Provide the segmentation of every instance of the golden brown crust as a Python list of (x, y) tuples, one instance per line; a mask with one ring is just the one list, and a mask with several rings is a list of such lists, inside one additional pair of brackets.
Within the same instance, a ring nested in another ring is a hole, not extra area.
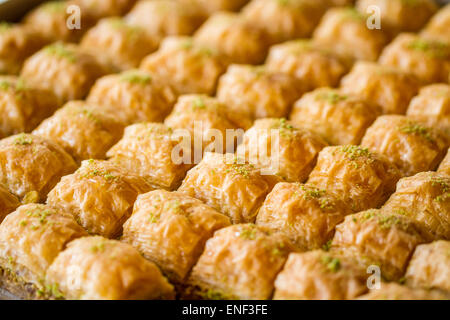
[(310, 37), (314, 29), (318, 24), (322, 16), (325, 12), (326, 8), (322, 1), (299, 0), (286, 0), (282, 1), (276, 0), (252, 0), (242, 10), (242, 14), (245, 20), (263, 30), (270, 36), (271, 42), (276, 43), (293, 39)]
[(430, 20), (426, 26), (421, 32), (421, 36), (432, 39), (448, 42), (450, 43), (450, 34), (448, 31), (450, 28), (450, 4), (448, 4), (438, 11)]
[(78, 239), (69, 243), (68, 248), (59, 254), (48, 270), (46, 280), (49, 285), (57, 288), (61, 295), (68, 299), (109, 300), (165, 299), (174, 299), (173, 287), (152, 262), (146, 260), (130, 245), (113, 240), (109, 240), (99, 236)]
[(133, 25), (138, 25), (146, 29), (149, 33), (160, 41), (166, 36), (177, 35), (190, 35), (202, 24), (205, 18), (203, 12), (199, 11), (195, 5), (181, 2), (183, 1), (160, 0), (148, 0), (144, 1), (139, 1), (125, 17), (126, 21)]
[(444, 84), (432, 84), (422, 88), (417, 96), (411, 100), (407, 113), (408, 116), (423, 122), (430, 127), (435, 127), (440, 129), (445, 133), (447, 137), (450, 137), (450, 85)]
[(390, 67), (381, 66), (377, 64), (369, 62), (357, 62), (351, 72), (342, 79), (341, 84), (342, 91), (345, 93), (358, 95), (367, 100), (377, 104), (381, 107), (384, 114), (405, 114), (410, 101), (418, 92), (420, 85), (419, 81), (415, 76)]
[(326, 12), (319, 25), (315, 30), (312, 38), (317, 42), (326, 46), (335, 53), (351, 56), (356, 60), (365, 60), (374, 61), (377, 59), (388, 39), (384, 31), (376, 29), (370, 30), (366, 25), (367, 18), (365, 14), (360, 13), (353, 8), (331, 8)]
[(47, 269), (60, 252), (65, 248), (67, 243), (79, 237), (87, 236), (87, 232), (80, 226), (76, 222), (72, 215), (65, 211), (50, 206), (39, 204), (28, 204), (20, 207), (14, 212), (8, 215), (4, 220), (0, 226), (0, 267), (4, 270), (9, 271), (8, 275), (11, 279), (15, 278), (17, 284), (24, 286), (28, 284), (36, 290), (43, 290), (45, 283), (43, 282)]
[(324, 148), (319, 154), (316, 166), (309, 176), (308, 183), (314, 185), (320, 189), (324, 189), (340, 198), (355, 212), (361, 211), (366, 209), (380, 207), (395, 190), (395, 184), (401, 176), (397, 168), (383, 155), (372, 152), (366, 148), (352, 145), (343, 145), (345, 146), (328, 147)]
[(382, 284), (380, 289), (372, 289), (369, 293), (358, 298), (360, 300), (449, 300), (450, 296), (442, 292), (425, 290), (421, 289), (411, 288), (407, 286), (397, 284), (397, 283), (392, 282), (388, 283)]
[(35, 128), (42, 120), (52, 115), (59, 105), (57, 99), (51, 91), (30, 87), (23, 79), (12, 76), (0, 76), (0, 111), (3, 116), (0, 121), (0, 137), (3, 137), (24, 132), (29, 132)]
[(266, 61), (266, 65), (269, 71), (274, 71), (283, 72), (302, 80), (309, 90), (312, 90), (319, 87), (336, 87), (339, 83), (341, 77), (348, 72), (348, 64), (345, 60), (322, 47), (314, 43), (311, 40), (302, 39), (285, 42), (281, 44), (275, 45), (271, 47)]
[(124, 127), (114, 116), (98, 107), (94, 105), (90, 105), (82, 101), (70, 101), (64, 107), (60, 109), (51, 117), (43, 121), (33, 132), (34, 135), (41, 136), (54, 141), (64, 148), (79, 163), (83, 160), (92, 159), (104, 159), (109, 148), (121, 138)]
[(378, 118), (368, 130), (362, 140), (361, 145), (379, 153), (383, 154), (393, 163), (398, 167), (404, 176), (410, 176), (420, 172), (432, 170), (436, 169), (438, 165), (444, 157), (448, 147), (448, 141), (440, 131), (422, 124), (409, 117), (397, 115), (386, 115)]
[[(227, 139), (227, 129), (236, 130), (240, 127), (245, 127), (250, 125), (245, 116), (240, 117), (240, 113), (230, 111), (228, 107), (217, 99), (205, 95), (197, 94), (186, 95), (180, 96), (171, 114), (164, 120), (164, 124), (174, 129), (185, 129), (189, 131), (191, 137), (191, 142), (201, 141), (200, 146), (203, 150), (214, 151), (219, 153), (228, 152), (234, 152), (235, 148), (235, 143), (234, 139)], [(221, 137), (216, 137), (216, 129), (222, 134), (223, 140), (215, 140)], [(219, 150), (211, 150), (216, 147)], [(245, 131), (241, 130), (242, 136)]]
[(215, 94), (218, 77), (226, 71), (227, 63), (224, 57), (214, 49), (195, 43), (191, 37), (183, 37), (182, 36), (165, 38), (158, 51), (150, 55), (143, 60), (140, 68), (156, 75), (168, 83), (181, 94), (190, 93), (196, 93)]
[(438, 9), (438, 7), (434, 0), (418, 0), (414, 1), (394, 0), (358, 0), (355, 7), (361, 12), (366, 12), (370, 6), (375, 6), (379, 8), (381, 16), (381, 23), (382, 29), (387, 30), (391, 33), (396, 33), (401, 31), (416, 32), (421, 29)]
[(288, 255), (294, 249), (288, 239), (279, 233), (271, 233), (261, 227), (250, 224), (240, 224), (221, 229), (216, 232), (213, 237), (207, 241), (205, 250), (194, 267), (188, 281), (188, 288), (187, 293), (188, 297), (197, 297), (209, 299), (270, 299), (274, 288), (273, 284), (277, 274), (281, 269)]
[(268, 35), (262, 30), (245, 21), (241, 16), (235, 13), (225, 12), (219, 12), (212, 15), (197, 31), (194, 36), (194, 41), (205, 46), (214, 48), (234, 63), (249, 64), (258, 64), (264, 61), (269, 45)]
[(333, 145), (359, 144), (366, 130), (375, 120), (381, 113), (381, 109), (376, 105), (372, 104), (356, 95), (348, 95), (336, 90), (328, 88), (321, 88), (305, 94), (301, 99), (296, 102), (290, 115), (291, 122), (300, 127), (308, 129), (322, 136), (328, 142)]
[(81, 167), (73, 174), (65, 176), (61, 180), (49, 194), (47, 199), (47, 203), (56, 207), (59, 207), (72, 213), (79, 223), (91, 234), (99, 234), (109, 238), (114, 238), (121, 234), (123, 224), (131, 214), (134, 202), (139, 194), (147, 192), (153, 188), (142, 178), (129, 172), (120, 166), (108, 161), (94, 160), (86, 160), (81, 163)]
[(163, 83), (156, 77), (144, 71), (138, 70), (129, 70), (119, 74), (109, 75), (98, 79), (92, 88), (88, 97), (87, 101), (113, 111), (117, 118), (125, 124), (129, 124), (146, 121), (162, 121), (171, 110), (176, 98), (174, 91), (168, 86)]
[(299, 182), (305, 181), (315, 165), (319, 152), (328, 145), (324, 140), (317, 135), (300, 127), (295, 127), (285, 119), (270, 118), (256, 120), (253, 126), (245, 133), (243, 141), (237, 148), (237, 155), (249, 162), (257, 166), (281, 177), (286, 181)]
[(415, 220), (419, 223), (437, 238), (450, 239), (450, 177), (444, 174), (433, 172), (422, 172), (413, 176), (405, 178), (399, 180), (396, 190), (382, 208), (393, 212), (403, 214)]
[(49, 1), (40, 5), (28, 13), (23, 20), (24, 24), (31, 29), (33, 29), (49, 42), (57, 41), (72, 42), (78, 42), (86, 31), (95, 24), (95, 18), (87, 14), (82, 14), (80, 18), (80, 28), (68, 29), (67, 24), (72, 13), (68, 9), (71, 4), (70, 2), (62, 1)]
[(247, 113), (251, 119), (274, 117), (285, 117), (289, 114), (292, 104), (303, 94), (305, 87), (298, 79), (283, 73), (269, 71), (263, 66), (237, 65), (231, 65), (225, 74), (220, 78), (217, 93), (218, 99), (227, 105), (232, 111), (243, 112)]
[(6, 216), (10, 213), (14, 211), (17, 207), (19, 207), (20, 203), (16, 196), (9, 192), (9, 190), (2, 185), (0, 183), (0, 224)]
[(23, 63), (26, 58), (34, 53), (46, 44), (47, 42), (40, 34), (23, 25), (16, 24), (12, 24), (5, 22), (0, 22), (0, 74), (17, 74), (19, 73)]
[(417, 245), (431, 240), (432, 238), (430, 234), (412, 219), (404, 215), (396, 214), (391, 211), (371, 209), (352, 215), (346, 216), (345, 220), (336, 227), (336, 233), (332, 242), (332, 250), (354, 258), (366, 267), (372, 265), (379, 265), (382, 276), (388, 280), (397, 280), (401, 278), (405, 271), (409, 260)]
[(315, 187), (311, 185), (295, 183), (278, 183), (269, 194), (259, 211), (256, 220), (256, 224), (274, 231), (279, 231), (285, 234), (298, 247), (303, 250), (311, 250), (320, 248), (325, 245), (333, 237), (335, 226), (344, 220), (344, 216), (352, 212), (342, 201), (326, 191)]
[(89, 30), (83, 37), (81, 43), (81, 47), (99, 56), (106, 63), (110, 63), (116, 70), (124, 70), (138, 67), (142, 59), (157, 48), (157, 39), (146, 31), (143, 27), (132, 25), (126, 22), (121, 18), (113, 17), (115, 18), (105, 18), (99, 21), (97, 25)]
[[(123, 138), (106, 153), (110, 161), (145, 179), (149, 183), (158, 188), (162, 188), (172, 190), (177, 188), (186, 174), (187, 170), (192, 167), (191, 161), (186, 162), (180, 161), (186, 159), (176, 159), (173, 154), (177, 153), (178, 147), (183, 146), (182, 152), (190, 152), (190, 146), (186, 150), (182, 139), (174, 134), (171, 128), (159, 123), (140, 123), (126, 127)], [(191, 160), (190, 156), (187, 160)]]
[(203, 201), (211, 207), (228, 216), (233, 223), (254, 222), (259, 208), (262, 204), (266, 196), (271, 190), (275, 184), (281, 180), (279, 177), (271, 175), (262, 175), (260, 169), (230, 154), (225, 155), (207, 152), (200, 163), (188, 172), (182, 184), (178, 190), (188, 195)]
[(27, 134), (19, 134), (0, 140), (0, 182), (4, 184), (10, 191), (21, 199), (35, 193), (35, 201), (45, 200), (48, 192), (55, 186), (62, 176), (72, 173), (76, 168), (76, 164), (69, 154), (64, 151), (61, 147), (52, 141), (38, 136)]
[[(437, 171), (440, 173), (445, 174), (450, 176), (450, 151), (446, 151), (448, 152), (447, 153), (445, 157), (440, 164)], [(450, 148), (448, 149), (450, 150)]]
[(26, 60), (22, 70), (21, 75), (31, 85), (36, 87), (53, 91), (58, 98), (63, 102), (70, 100), (81, 99), (85, 97), (96, 79), (108, 72), (107, 68), (99, 63), (95, 57), (81, 50), (78, 46), (70, 44), (64, 44), (59, 42), (50, 45), (42, 49)]
[(449, 267), (450, 263), (450, 242), (441, 240), (428, 244), (418, 245), (411, 259), (405, 276), (407, 285), (415, 287), (422, 287), (426, 289), (439, 289), (450, 293), (450, 271)]
[(120, 16), (126, 13), (133, 7), (137, 0), (103, 0), (99, 1), (85, 0), (69, 0), (69, 4), (73, 4), (78, 5), (83, 13), (97, 20), (105, 17), (112, 16)]
[(218, 11), (237, 11), (246, 4), (250, 0), (178, 0), (178, 1), (187, 3), (190, 5), (194, 5), (200, 10), (206, 14), (204, 15), (210, 15)]
[(448, 83), (450, 74), (450, 44), (445, 42), (422, 37), (409, 33), (402, 33), (395, 38), (384, 50), (379, 60), (380, 64), (397, 68), (406, 72), (413, 73), (426, 84), (440, 82)]
[(353, 299), (367, 291), (366, 282), (368, 275), (364, 269), (357, 265), (353, 264), (351, 260), (341, 256), (319, 250), (302, 253), (291, 253), (288, 258), (283, 270), (278, 275), (275, 281), (275, 290), (274, 299), (279, 300), (336, 300)]
[(213, 234), (217, 230), (230, 225), (229, 218), (204, 204), (199, 200), (190, 197), (178, 192), (170, 192), (163, 190), (156, 190), (139, 196), (134, 206), (133, 213), (124, 225), (124, 231), (121, 240), (131, 244), (142, 253), (144, 257), (157, 264), (166, 275), (175, 283), (182, 283), (202, 253), (206, 242)]

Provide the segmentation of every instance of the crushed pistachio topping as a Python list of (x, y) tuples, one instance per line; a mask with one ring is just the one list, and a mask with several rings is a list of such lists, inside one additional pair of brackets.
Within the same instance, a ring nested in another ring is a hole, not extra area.
[[(302, 197), (306, 200), (314, 200), (318, 202), (320, 209), (329, 209), (333, 208), (333, 203), (326, 197), (325, 197), (327, 193), (326, 190), (313, 187), (307, 187), (304, 185), (300, 185), (299, 187), (302, 192), (303, 190)], [(299, 195), (298, 190), (295, 194)]]
[(209, 288), (207, 291), (201, 294), (202, 297), (208, 300), (225, 300), (227, 299), (226, 295), (221, 292), (220, 291)]
[(74, 51), (68, 48), (63, 44), (58, 42), (53, 44), (52, 44), (44, 48), (45, 52), (50, 55), (55, 56), (59, 58), (63, 58), (67, 60), (72, 63), (76, 62), (76, 55)]
[(433, 187), (438, 187), (442, 190), (442, 194), (433, 199), (437, 202), (441, 202), (445, 201), (450, 198), (450, 186), (446, 180), (440, 177), (438, 177), (430, 176), (430, 180)]
[[(113, 181), (119, 178), (119, 177), (114, 175), (110, 172), (107, 170), (100, 170), (96, 168), (94, 168), (81, 176), (88, 178), (98, 177), (102, 177), (109, 182)], [(91, 165), (93, 165), (95, 160), (91, 159), (87, 162)]]
[(233, 161), (233, 163), (229, 164), (229, 168), (225, 169), (227, 173), (233, 173), (237, 174), (246, 178), (249, 178), (251, 170), (255, 168), (253, 164), (244, 163), (240, 163), (240, 161), (236, 156)]
[(341, 152), (346, 154), (346, 158), (352, 161), (353, 161), (353, 166), (357, 169), (359, 168), (359, 164), (355, 161), (359, 159), (364, 159), (369, 163), (373, 162), (374, 160), (372, 156), (373, 156), (369, 149), (354, 145), (346, 145), (339, 148)]
[(328, 103), (335, 104), (339, 102), (344, 101), (348, 98), (348, 96), (339, 94), (338, 92), (332, 91), (325, 91), (318, 93), (316, 97), (318, 100), (327, 101)]
[(329, 251), (332, 245), (332, 239), (331, 239), (327, 241), (322, 247), (323, 250), (325, 251)]
[(244, 228), (237, 234), (243, 239), (248, 240), (252, 240), (256, 239), (257, 233), (257, 229), (253, 226), (248, 226)]
[(127, 38), (133, 41), (138, 40), (143, 30), (138, 26), (128, 24), (126, 21), (121, 18), (110, 18), (109, 21), (110, 24), (114, 29), (124, 31), (126, 35)]
[(265, 74), (266, 70), (265, 66), (251, 66), (249, 68), (253, 74), (257, 77), (259, 77)]
[(276, 0), (279, 5), (281, 6), (285, 6), (289, 4), (290, 0)]
[(159, 218), (159, 217), (152, 213), (149, 214), (149, 219), (147, 220), (151, 223), (155, 223), (158, 222)]
[(433, 142), (433, 138), (430, 132), (430, 129), (423, 126), (417, 123), (411, 122), (407, 122), (409, 123), (404, 126), (399, 128), (399, 132), (400, 131), (404, 133), (417, 135), (431, 142)]
[(164, 207), (165, 210), (169, 210), (173, 212), (174, 213), (182, 213), (183, 211), (181, 207), (181, 204), (179, 200), (172, 200), (174, 201), (167, 202)]
[(356, 20), (360, 21), (365, 19), (365, 16), (355, 8), (351, 7), (347, 7), (342, 9), (342, 16), (347, 19)]
[(105, 242), (101, 241), (100, 242), (92, 246), (91, 245), (90, 251), (93, 253), (103, 252), (105, 248)]
[(11, 82), (10, 82), (6, 80), (1, 80), (0, 83), (0, 90), (4, 91), (9, 90), (9, 89), (13, 87), (12, 86)]
[(121, 74), (120, 79), (123, 82), (128, 82), (133, 84), (137, 84), (146, 85), (152, 82), (152, 78), (150, 75), (139, 72), (140, 71), (131, 70)]
[(45, 289), (47, 294), (56, 299), (63, 299), (64, 297), (62, 293), (61, 293), (59, 289), (59, 285), (56, 283), (51, 285), (46, 285)]
[(9, 30), (13, 27), (13, 24), (6, 22), (2, 21), (1, 23), (0, 21), (0, 33), (5, 32)]
[(425, 54), (429, 55), (434, 58), (445, 59), (450, 56), (450, 46), (443, 42), (428, 40), (420, 39), (416, 39), (408, 44), (408, 49), (424, 52)]
[(337, 258), (332, 257), (328, 255), (325, 255), (321, 257), (321, 261), (329, 271), (336, 272), (340, 269), (341, 265), (340, 260)]
[(193, 102), (193, 108), (196, 109), (205, 109), (206, 107), (204, 100), (200, 97), (197, 97)]
[(17, 145), (29, 145), (33, 143), (33, 141), (32, 137), (25, 135), (27, 134), (21, 133), (23, 134), (19, 134), (14, 140), (14, 144)]

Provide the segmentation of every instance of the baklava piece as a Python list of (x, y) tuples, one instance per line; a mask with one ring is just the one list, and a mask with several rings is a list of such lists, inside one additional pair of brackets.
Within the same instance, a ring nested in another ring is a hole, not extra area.
[(157, 264), (173, 283), (181, 285), (186, 279), (187, 275), (202, 253), (207, 240), (212, 237), (215, 231), (230, 225), (229, 218), (206, 205), (202, 202), (178, 192), (172, 192), (161, 190), (157, 190), (139, 196), (134, 206), (133, 213), (124, 225), (124, 231), (121, 240), (132, 245), (142, 253), (144, 257)]
[(237, 130), (241, 127), (246, 127), (251, 125), (249, 121), (245, 121), (246, 117), (239, 117), (240, 113), (230, 111), (226, 105), (220, 102), (215, 98), (204, 95), (193, 94), (180, 96), (171, 114), (165, 119), (164, 123), (168, 126), (174, 129), (185, 129), (189, 131), (191, 138), (191, 143), (194, 143), (194, 148), (198, 150), (212, 151), (220, 153), (228, 152), (229, 153), (234, 153), (237, 142), (231, 134), (237, 133), (236, 139), (242, 138), (245, 130)]
[[(95, 19), (84, 11), (79, 12), (82, 13), (77, 20), (74, 15), (79, 11), (70, 10), (71, 3), (67, 1), (49, 1), (43, 3), (28, 13), (23, 20), (24, 24), (31, 29), (33, 29), (50, 42), (56, 41), (73, 42), (78, 42), (86, 31), (95, 24)], [(68, 28), (68, 23), (73, 23), (73, 28)], [(76, 25), (78, 21), (80, 25)]]
[(338, 86), (340, 79), (348, 70), (348, 62), (344, 59), (320, 47), (309, 40), (302, 39), (287, 42), (280, 44), (271, 47), (266, 62), (266, 66), (269, 71), (286, 73), (299, 79), (307, 86), (308, 91), (320, 87), (334, 87)]
[(338, 198), (325, 190), (317, 188), (312, 185), (295, 183), (278, 183), (269, 194), (259, 211), (256, 220), (256, 224), (264, 227), (270, 230), (282, 232), (299, 248), (303, 250), (311, 250), (326, 247), (329, 240), (333, 237), (335, 226), (343, 221), (346, 214), (352, 213), (350, 209)]
[(162, 0), (146, 0), (144, 1), (139, 1), (125, 17), (125, 20), (132, 25), (137, 25), (143, 28), (156, 39), (158, 43), (166, 36), (177, 35), (191, 35), (203, 23), (205, 18), (203, 13), (193, 4), (183, 3), (182, 1)]
[(279, 300), (346, 300), (353, 299), (367, 291), (366, 280), (368, 276), (365, 269), (358, 265), (353, 263), (351, 259), (320, 250), (301, 253), (291, 253), (288, 258), (283, 270), (279, 273), (275, 281), (275, 288), (274, 299)]
[(375, 61), (378, 57), (388, 40), (387, 36), (383, 30), (375, 29), (369, 29), (366, 24), (367, 17), (365, 14), (359, 13), (356, 9), (348, 7), (349, 8), (333, 8), (328, 10), (322, 19), (321, 22), (314, 32), (313, 39), (317, 42), (327, 47), (334, 52), (340, 55), (349, 56), (356, 60), (364, 60)]
[(270, 42), (267, 35), (264, 31), (249, 23), (241, 16), (235, 13), (225, 12), (218, 12), (210, 17), (199, 29), (194, 36), (194, 41), (202, 45), (216, 49), (221, 54), (234, 63), (249, 64), (259, 64), (263, 62), (266, 56)]
[(106, 18), (99, 21), (97, 25), (89, 30), (84, 36), (81, 42), (81, 47), (85, 49), (93, 54), (97, 54), (105, 63), (109, 64), (118, 70), (124, 70), (138, 67), (142, 59), (150, 53), (156, 50), (157, 46), (156, 41), (144, 28), (127, 23), (121, 18), (113, 17), (115, 18)]
[(450, 147), (445, 157), (440, 164), (437, 171), (440, 173), (445, 174), (450, 176)]
[(432, 84), (422, 88), (417, 96), (412, 99), (407, 111), (407, 116), (414, 118), (425, 123), (431, 127), (436, 127), (440, 129), (445, 133), (447, 137), (450, 137), (450, 85), (444, 84)]
[(79, 163), (83, 160), (90, 159), (104, 159), (108, 150), (122, 137), (124, 127), (122, 123), (118, 121), (112, 113), (109, 113), (94, 105), (90, 105), (82, 101), (70, 101), (64, 107), (60, 109), (52, 116), (41, 123), (33, 132), (34, 135), (41, 136), (54, 141), (61, 146)]
[(0, 122), (0, 138), (24, 132), (29, 132), (35, 128), (42, 120), (52, 115), (58, 107), (58, 100), (51, 91), (30, 87), (23, 79), (12, 76), (0, 76), (0, 112), (2, 115)]
[(360, 300), (450, 300), (450, 295), (434, 290), (427, 290), (412, 288), (392, 282), (390, 283), (383, 283), (380, 289), (373, 289), (368, 293), (358, 298)]
[(378, 118), (368, 130), (363, 138), (361, 145), (379, 153), (383, 154), (398, 167), (404, 176), (410, 176), (419, 172), (435, 170), (444, 157), (448, 147), (448, 142), (440, 131), (422, 124), (408, 117), (399, 115), (385, 115)]
[(220, 78), (217, 93), (218, 99), (227, 105), (232, 111), (243, 112), (247, 113), (248, 117), (252, 119), (275, 117), (286, 117), (289, 113), (293, 103), (302, 95), (305, 90), (305, 85), (296, 78), (283, 73), (270, 71), (265, 66), (235, 65), (231, 65), (225, 74)]
[(379, 60), (380, 64), (397, 68), (406, 72), (413, 73), (426, 84), (438, 82), (448, 83), (450, 76), (450, 44), (445, 42), (425, 38), (409, 33), (402, 33), (395, 38), (384, 50)]
[(162, 121), (170, 112), (176, 100), (176, 95), (171, 87), (163, 83), (152, 75), (144, 71), (136, 70), (129, 70), (119, 74), (109, 75), (98, 79), (92, 88), (87, 98), (87, 102), (101, 106), (108, 110), (113, 109), (114, 114), (121, 121), (126, 124), (148, 121)]
[(376, 119), (381, 114), (381, 110), (377, 105), (372, 104), (356, 95), (348, 94), (344, 94), (338, 90), (327, 88), (321, 88), (306, 94), (299, 100), (295, 103), (290, 116), (292, 123), (299, 127), (305, 128), (320, 135), (328, 142), (333, 145), (359, 144), (367, 129)]
[(37, 136), (29, 134), (19, 134), (0, 140), (0, 183), (3, 183), (11, 192), (17, 196), (24, 202), (36, 202), (45, 200), (48, 192), (57, 184), (61, 177), (76, 171), (76, 164), (72, 157), (53, 141)]
[(249, 23), (265, 31), (269, 36), (272, 43), (277, 43), (293, 39), (310, 37), (314, 29), (319, 23), (322, 16), (325, 12), (326, 8), (322, 1), (300, 0), (253, 0), (242, 9), (242, 14), (245, 20)]
[(326, 147), (319, 154), (316, 166), (309, 176), (308, 183), (333, 194), (340, 198), (355, 212), (377, 207), (381, 206), (395, 190), (396, 183), (401, 177), (399, 170), (383, 155), (369, 151), (369, 149), (353, 145), (343, 145), (345, 146)]
[(53, 262), (49, 268), (46, 277), (46, 281), (50, 287), (57, 287), (61, 295), (67, 299), (94, 300), (137, 300), (160, 299), (174, 299), (174, 288), (161, 273), (156, 265), (142, 257), (136, 249), (129, 245), (115, 240), (109, 240), (99, 236), (86, 237), (72, 241), (67, 247)]
[(382, 277), (388, 280), (398, 280), (403, 276), (410, 258), (414, 250), (417, 245), (431, 241), (432, 239), (431, 235), (413, 220), (405, 215), (397, 214), (384, 210), (371, 209), (352, 215), (348, 215), (343, 222), (336, 227), (336, 232), (331, 245), (331, 252), (336, 252), (350, 257), (366, 268), (370, 266), (379, 266)]
[(251, 222), (255, 220), (259, 208), (263, 203), (265, 198), (276, 183), (281, 179), (272, 175), (262, 175), (260, 169), (230, 154), (223, 155), (221, 154), (208, 152), (204, 156), (201, 162), (187, 173), (186, 177), (178, 190), (188, 195), (203, 201), (220, 212), (230, 217), (232, 223)]
[(173, 190), (179, 186), (187, 171), (191, 166), (191, 142), (184, 144), (184, 136), (176, 136), (171, 128), (159, 123), (138, 123), (125, 128), (123, 138), (106, 153), (111, 161), (137, 175), (142, 177), (152, 185), (158, 188)]
[(103, 65), (92, 55), (85, 52), (78, 46), (71, 44), (64, 44), (59, 42), (50, 45), (42, 49), (26, 60), (22, 70), (21, 75), (31, 85), (36, 87), (53, 91), (58, 98), (63, 102), (70, 100), (83, 99), (88, 93), (90, 88), (94, 83), (96, 79), (106, 74), (109, 70)]
[(444, 174), (433, 172), (422, 172), (410, 177), (404, 178), (398, 181), (396, 190), (382, 208), (396, 213), (405, 215), (415, 220), (419, 223), (437, 238), (441, 238), (450, 240), (450, 177)]
[(369, 9), (374, 6), (378, 8), (381, 16), (381, 28), (388, 31), (393, 34), (403, 31), (408, 32), (416, 32), (423, 28), (428, 21), (438, 9), (438, 7), (434, 0), (416, 0), (412, 1), (398, 0), (358, 0), (356, 6), (359, 11), (363, 13), (375, 13)]
[(11, 24), (7, 22), (0, 22), (0, 74), (18, 74), (25, 59), (43, 47), (47, 41), (36, 32), (27, 27), (17, 24)]
[(226, 299), (263, 300), (271, 298), (274, 287), (274, 281), (277, 274), (282, 268), (289, 254), (294, 249), (288, 239), (280, 233), (271, 233), (263, 228), (250, 224), (239, 224), (222, 229), (216, 232), (213, 237), (207, 241), (205, 250), (194, 267), (187, 283), (189, 288), (185, 291), (189, 298), (194, 297), (198, 298), (218, 300)]
[(126, 14), (133, 6), (137, 0), (104, 0), (98, 1), (94, 0), (69, 0), (70, 4), (78, 5), (80, 8), (82, 13), (88, 15), (96, 20), (106, 17), (115, 16), (120, 16)]
[(3, 286), (12, 293), (22, 298), (29, 299), (50, 298), (57, 299), (62, 298), (57, 285), (47, 286), (44, 281), (46, 272), (52, 262), (71, 240), (88, 235), (76, 222), (72, 215), (62, 210), (40, 204), (28, 204), (20, 207), (14, 212), (7, 216), (0, 226), (0, 272), (3, 282)]
[(358, 95), (366, 100), (377, 104), (381, 107), (384, 114), (405, 114), (410, 101), (418, 92), (420, 85), (420, 81), (414, 76), (391, 67), (381, 66), (375, 63), (367, 62), (357, 62), (350, 73), (343, 78), (341, 84), (341, 90), (345, 93)]
[(287, 181), (298, 182), (304, 182), (316, 164), (317, 157), (319, 153), (327, 144), (321, 137), (301, 127), (295, 127), (285, 119), (268, 118), (255, 121), (253, 126), (245, 133), (243, 141), (237, 148), (237, 155), (269, 173), (278, 175)]
[(450, 4), (448, 4), (437, 12), (431, 19), (425, 28), (422, 30), (421, 35), (424, 37), (433, 39), (445, 42), (450, 43)]
[(145, 58), (142, 62), (141, 69), (157, 75), (171, 85), (179, 94), (194, 93), (215, 94), (218, 77), (226, 71), (227, 64), (222, 56), (214, 49), (195, 43), (191, 37), (168, 37), (163, 41), (159, 50)]
[(95, 160), (83, 160), (80, 168), (72, 174), (64, 177), (61, 180), (48, 195), (47, 203), (56, 207), (63, 208), (74, 215), (78, 223), (84, 227), (90, 234), (99, 234), (109, 238), (114, 238), (121, 234), (123, 223), (128, 219), (132, 212), (133, 205), (138, 195), (150, 191), (152, 188), (144, 179), (127, 171), (120, 166), (107, 161)]
[(411, 259), (405, 276), (406, 284), (415, 287), (422, 287), (426, 289), (439, 289), (445, 291), (450, 292), (450, 242), (441, 240), (428, 244), (418, 245)]
[(11, 193), (9, 191), (7, 188), (0, 184), (0, 224), (4, 218), (10, 213), (14, 211), (20, 204), (18, 198)]

